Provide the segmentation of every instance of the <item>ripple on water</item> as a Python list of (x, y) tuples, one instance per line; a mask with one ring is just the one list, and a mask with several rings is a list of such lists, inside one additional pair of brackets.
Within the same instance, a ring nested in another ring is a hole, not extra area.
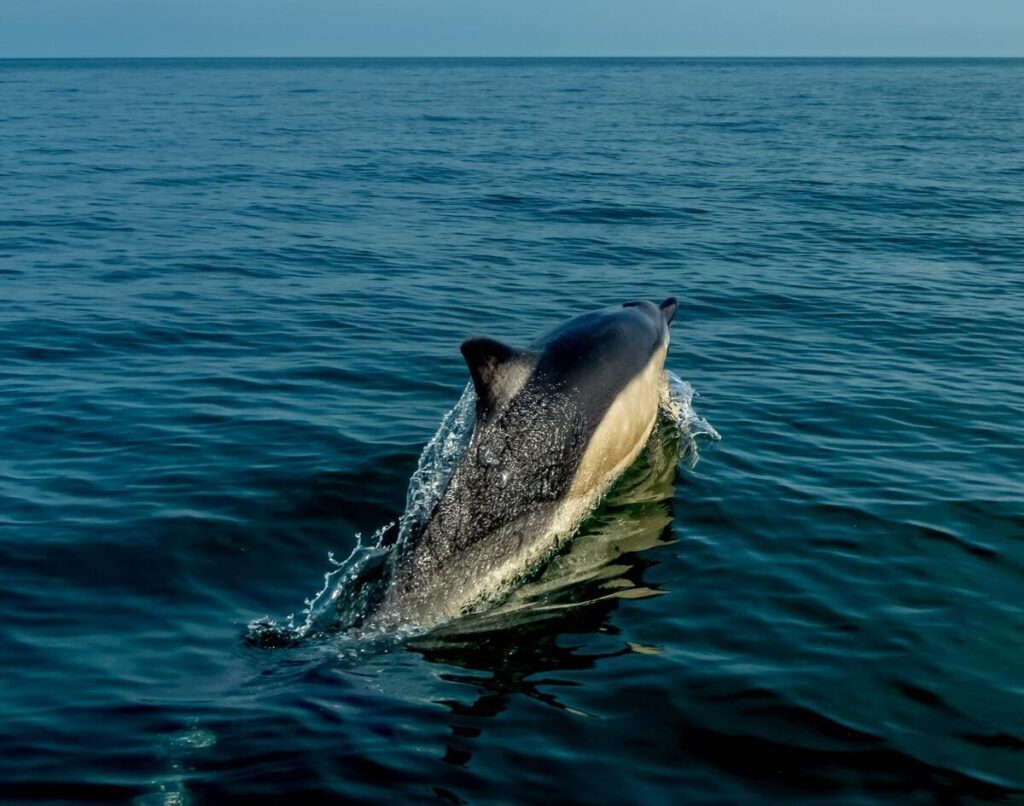
[[(0, 278), (0, 638), (5, 652), (0, 700), (0, 788), (7, 799), (196, 802), (281, 796), (479, 800), (570, 797), (583, 801), (1003, 801), (1024, 791), (1020, 633), (1024, 627), (1021, 358), (1024, 354), (1021, 207), (1019, 61), (443, 60), (155, 60), (0, 62)], [(726, 438), (687, 455), (665, 485), (656, 450), (582, 528), (581, 539), (493, 607), (426, 635), (293, 640), (271, 652), (244, 640), (246, 625), (266, 615), (303, 626), (302, 596), (338, 590), (328, 561), (376, 546), (375, 531), (430, 503), (420, 453), (467, 382), (457, 345), (470, 334), (523, 343), (586, 308), (671, 295), (682, 300), (667, 368), (700, 391), (697, 407)]]

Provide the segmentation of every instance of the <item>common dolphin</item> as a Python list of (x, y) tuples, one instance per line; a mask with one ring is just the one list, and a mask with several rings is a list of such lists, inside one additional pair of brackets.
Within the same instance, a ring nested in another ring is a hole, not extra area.
[(404, 536), (391, 555), (390, 581), (368, 623), (385, 628), (409, 624), (428, 627), (470, 610), (526, 573), (568, 539), (616, 479), (635, 461), (651, 434), (658, 415), (663, 366), (669, 342), (669, 325), (678, 305), (672, 297), (657, 305), (640, 300), (575, 317), (522, 350), (488, 338), (470, 338), (461, 347), (477, 395), (473, 433), (429, 516)]

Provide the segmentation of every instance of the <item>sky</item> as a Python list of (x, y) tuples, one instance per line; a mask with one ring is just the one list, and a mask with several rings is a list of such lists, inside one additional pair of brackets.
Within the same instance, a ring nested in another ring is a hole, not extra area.
[(1024, 56), (1024, 0), (0, 0), (0, 57), (239, 56), (969, 56)]

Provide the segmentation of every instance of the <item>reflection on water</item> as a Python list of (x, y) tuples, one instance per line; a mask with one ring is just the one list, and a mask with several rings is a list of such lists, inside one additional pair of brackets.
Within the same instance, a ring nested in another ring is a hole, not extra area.
[[(646, 598), (663, 592), (643, 580), (644, 572), (651, 562), (639, 553), (671, 542), (672, 498), (682, 438), (678, 420), (664, 412), (642, 455), (614, 486), (565, 549), (495, 608), (464, 617), (406, 644), (430, 662), (446, 667), (441, 679), (475, 690), (468, 702), (452, 698), (437, 701), (451, 710), (451, 740), (444, 752), (444, 761), (461, 766), (472, 758), (472, 741), (483, 729), (481, 721), (502, 713), (511, 697), (518, 694), (558, 709), (586, 715), (561, 703), (552, 689), (576, 684), (559, 678), (557, 672), (587, 670), (602, 660), (634, 652), (657, 651), (616, 640), (618, 631), (609, 618), (621, 599)], [(604, 651), (583, 651), (582, 642), (572, 640), (572, 636), (588, 633), (607, 635), (611, 648)]]

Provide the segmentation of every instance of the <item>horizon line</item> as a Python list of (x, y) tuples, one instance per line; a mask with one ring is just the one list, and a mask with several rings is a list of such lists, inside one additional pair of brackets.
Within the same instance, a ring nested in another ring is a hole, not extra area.
[(670, 59), (693, 60), (917, 60), (1023, 60), (1024, 55), (939, 54), (893, 55), (875, 54), (831, 55), (740, 55), (734, 54), (706, 55), (665, 54), (659, 55), (597, 54), (559, 55), (266, 55), (118, 55), (0, 56), (0, 61), (119, 60), (188, 60), (201, 59), (224, 60), (252, 60), (275, 59), (304, 60), (367, 60), (454, 60), (458, 59), (477, 60), (567, 60), (574, 59), (661, 60)]

